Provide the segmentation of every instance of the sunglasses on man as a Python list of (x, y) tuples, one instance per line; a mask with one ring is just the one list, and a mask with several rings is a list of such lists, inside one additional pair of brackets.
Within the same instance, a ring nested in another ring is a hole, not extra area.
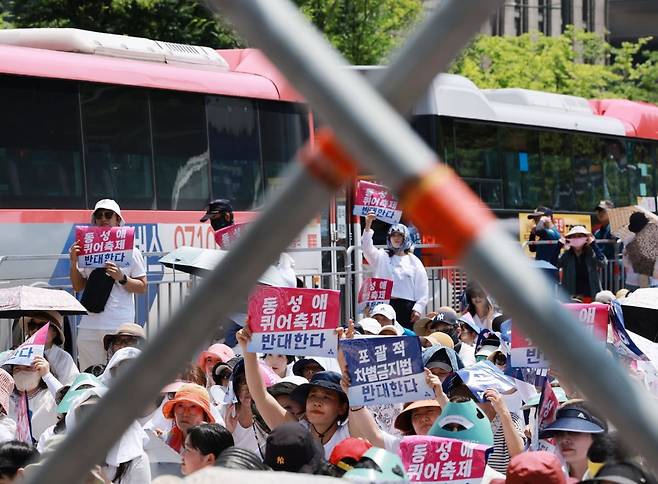
[(112, 219), (112, 218), (115, 214), (116, 213), (110, 210), (97, 210), (94, 214), (94, 218), (98, 220), (103, 219)]

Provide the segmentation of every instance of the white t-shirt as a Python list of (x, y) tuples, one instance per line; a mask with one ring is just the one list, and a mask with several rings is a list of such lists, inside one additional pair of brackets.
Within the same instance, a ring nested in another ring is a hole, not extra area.
[(58, 346), (54, 345), (51, 348), (45, 349), (44, 354), (51, 367), (52, 372), (63, 385), (70, 385), (79, 373), (79, 371), (74, 362), (71, 355)]
[[(134, 296), (122, 285), (115, 282), (111, 291), (103, 312), (99, 313), (90, 313), (82, 317), (78, 327), (83, 329), (112, 330), (117, 329), (122, 323), (135, 322), (135, 309)], [(133, 247), (133, 256), (131, 264), (126, 268), (121, 269), (128, 277), (137, 278), (146, 276), (146, 269), (144, 259), (139, 249)], [(85, 278), (88, 278), (93, 269), (89, 268), (84, 268), (80, 271)]]
[(421, 261), (413, 254), (401, 256), (396, 255), (390, 256), (385, 250), (374, 247), (372, 237), (374, 232), (370, 229), (363, 232), (362, 241), (362, 248), (367, 261), (371, 265), (373, 277), (393, 280), (392, 297), (415, 301), (413, 310), (424, 315), (428, 299), (428, 280), (426, 271)]
[[(259, 445), (254, 428), (254, 424), (248, 427), (242, 427), (238, 421), (232, 433), (235, 447), (239, 447), (253, 451), (257, 455), (262, 458), (261, 450), (259, 449)], [(262, 451), (264, 455), (265, 446), (262, 444)]]
[[(345, 439), (350, 437), (349, 428), (346, 422), (338, 426), (335, 432), (329, 441), (323, 445), (325, 455), (325, 459), (329, 459), (334, 448), (337, 445)], [(300, 420), (300, 424), (301, 424), (310, 431), (310, 423), (306, 420)]]
[(16, 423), (13, 419), (6, 415), (0, 414), (0, 443), (1, 443), (15, 439), (16, 429)]

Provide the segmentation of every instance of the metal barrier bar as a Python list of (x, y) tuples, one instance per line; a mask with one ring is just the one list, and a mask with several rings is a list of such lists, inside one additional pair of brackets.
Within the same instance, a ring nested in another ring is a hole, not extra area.
[[(256, 44), (262, 46), (266, 53), (311, 103), (324, 120), (334, 128), (349, 151), (396, 192), (402, 192), (403, 207), (410, 209), (412, 219), (421, 230), (434, 235), (462, 260), (465, 266), (501, 302), (524, 332), (540, 344), (559, 370), (570, 375), (598, 409), (608, 416), (620, 431), (626, 443), (642, 453), (657, 471), (658, 463), (658, 416), (651, 397), (612, 360), (603, 349), (590, 340), (586, 331), (565, 309), (545, 296), (552, 293), (550, 283), (532, 267), (505, 230), (498, 226), (489, 210), (454, 173), (447, 169), (433, 169), (434, 156), (402, 120), (393, 116), (373, 93), (364, 88), (365, 81), (341, 67), (345, 65), (308, 26), (300, 22), (298, 12), (288, 3), (271, 0), (216, 0), (239, 29)], [(462, 203), (456, 208), (454, 196), (459, 196)], [(469, 3), (462, 1), (461, 6), (468, 9)], [(438, 220), (448, 223), (449, 231)]]
[[(131, 373), (124, 373), (109, 392), (72, 433), (30, 482), (77, 482), (82, 471), (98, 460), (141, 409), (137, 405), (120, 408), (129, 394), (132, 402), (154, 395), (203, 338), (213, 322), (213, 308), (224, 318), (230, 304), (238, 295), (245, 295), (251, 283), (290, 239), (285, 233), (299, 231), (329, 194), (325, 187), (304, 173), (298, 173), (286, 189), (249, 230), (208, 279), (190, 298), (190, 302), (155, 339), (131, 368)], [(431, 153), (404, 123), (399, 122), (379, 99), (359, 83), (364, 81), (340, 71), (341, 61), (328, 50), (318, 34), (309, 29), (291, 5), (273, 0), (249, 1), (223, 1), (227, 13), (247, 37), (262, 46), (295, 84), (344, 138), (348, 148), (396, 190), (416, 186), (419, 179), (427, 184), (417, 187), (424, 198), (430, 195), (428, 189), (445, 182), (464, 187), (446, 171), (434, 172)], [(506, 233), (485, 218), (486, 233), (459, 226), (458, 243), (441, 235), (455, 249), (464, 247), (463, 260), (513, 311), (525, 332), (543, 344), (556, 343), (546, 351), (554, 359), (567, 338), (561, 335), (553, 336), (555, 321), (581, 340), (581, 355), (592, 360), (585, 365), (589, 375), (578, 368), (575, 353), (568, 353), (557, 368), (573, 370), (577, 381), (591, 397), (612, 400), (601, 402), (618, 426), (653, 458), (658, 447), (656, 420), (645, 400), (623, 404), (624, 397), (642, 396), (621, 370), (607, 360), (604, 352), (587, 340), (585, 331), (564, 311), (544, 299), (548, 286), (510, 243)], [(430, 199), (433, 203), (423, 215), (416, 213), (414, 218), (427, 227), (426, 220), (445, 201)], [(460, 213), (488, 216), (483, 205), (459, 206)], [(94, 432), (95, 420), (102, 418), (114, 423), (102, 433)], [(283, 224), (276, 215), (283, 210), (288, 214)], [(599, 370), (611, 372), (606, 375), (591, 372), (594, 363)], [(430, 180), (421, 174), (426, 171), (436, 173)], [(185, 329), (188, 316), (196, 323)], [(234, 277), (230, 284), (223, 283), (226, 276)], [(508, 267), (523, 269), (509, 274)], [(563, 347), (576, 351), (572, 342)], [(634, 429), (646, 430), (638, 436)], [(372, 117), (361, 111), (365, 106)], [(267, 236), (268, 244), (260, 244)], [(470, 2), (462, 1), (465, 9)], [(248, 258), (250, 265), (241, 263)]]
[[(130, 373), (125, 373), (101, 401), (66, 438), (66, 442), (46, 461), (41, 471), (27, 482), (34, 484), (47, 481), (53, 484), (66, 484), (80, 482), (84, 473), (96, 462), (101, 460), (104, 454), (141, 410), (134, 402), (145, 402), (156, 394), (197, 346), (217, 318), (224, 319), (237, 296), (246, 296), (250, 286), (278, 252), (284, 251), (292, 236), (285, 233), (297, 234), (328, 197), (329, 193), (323, 185), (298, 169), (281, 194), (267, 206), (261, 217), (248, 229), (243, 238), (190, 298), (190, 302), (175, 315), (167, 326), (148, 346), (132, 367)], [(467, 37), (476, 31), (485, 19), (470, 14), (469, 18), (473, 25), (447, 25), (452, 31), (464, 30)], [(483, 1), (452, 0), (467, 8), (475, 4), (484, 15)], [(112, 422), (106, 432), (96, 433), (97, 422), (101, 419)], [(321, 39), (318, 34), (309, 30), (305, 35), (317, 44)], [(189, 320), (196, 321), (190, 332), (185, 334), (185, 324)], [(229, 285), (224, 284), (225, 277), (237, 276), (239, 283), (234, 281)], [(278, 216), (281, 212), (290, 213), (282, 223)], [(440, 33), (446, 31), (435, 29), (432, 23), (425, 28)], [(251, 260), (247, 271), (241, 260)], [(304, 23), (292, 30), (309, 29)], [(258, 247), (267, 237), (268, 243), (263, 247)], [(418, 59), (419, 65), (427, 63), (425, 59)], [(296, 25), (300, 23), (300, 17), (294, 17)], [(216, 289), (225, 289), (223, 293), (216, 294)], [(493, 9), (498, 2), (488, 2)], [(444, 65), (434, 65), (436, 71)], [(303, 37), (299, 45), (305, 45)], [(300, 199), (309, 202), (300, 204)], [(285, 15), (281, 20), (286, 23)]]

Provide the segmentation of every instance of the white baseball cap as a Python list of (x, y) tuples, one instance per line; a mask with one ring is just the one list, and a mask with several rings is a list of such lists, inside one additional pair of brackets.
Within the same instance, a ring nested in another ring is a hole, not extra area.
[(384, 316), (392, 321), (396, 321), (396, 313), (394, 309), (391, 305), (382, 303), (374, 307), (371, 316), (375, 317), (375, 315), (379, 314)]
[(121, 210), (117, 202), (111, 199), (100, 199), (96, 204), (92, 212), (91, 219), (91, 224), (94, 224), (94, 214), (97, 210), (101, 209), (105, 209), (110, 210), (116, 213), (119, 217), (120, 221), (120, 225), (124, 225), (125, 221), (121, 213)]
[(373, 318), (362, 318), (358, 323), (364, 331), (376, 335), (380, 333), (382, 327), (378, 321)]

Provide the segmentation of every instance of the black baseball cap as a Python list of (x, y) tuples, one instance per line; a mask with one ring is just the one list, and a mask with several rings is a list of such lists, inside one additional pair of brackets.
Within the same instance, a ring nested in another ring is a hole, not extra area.
[(530, 219), (543, 216), (552, 216), (553, 214), (553, 210), (545, 206), (538, 206), (533, 213), (529, 214), (527, 218)]
[(308, 429), (298, 422), (288, 422), (276, 427), (267, 437), (265, 453), (263, 462), (274, 470), (298, 473), (316, 474), (321, 469), (324, 459), (324, 448), (318, 439), (313, 438)]
[(206, 212), (199, 222), (203, 222), (209, 219), (212, 215), (222, 213), (229, 212), (232, 217), (233, 211), (232, 205), (229, 200), (225, 199), (217, 199), (210, 202), (206, 208)]

